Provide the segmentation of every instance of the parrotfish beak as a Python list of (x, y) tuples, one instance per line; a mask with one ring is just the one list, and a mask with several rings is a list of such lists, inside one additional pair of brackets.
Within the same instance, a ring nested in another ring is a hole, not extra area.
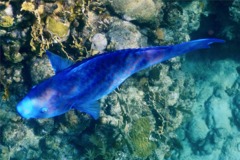
[(27, 119), (31, 118), (33, 115), (32, 116), (33, 110), (33, 102), (29, 97), (25, 97), (17, 106), (17, 110), (19, 114), (23, 117)]

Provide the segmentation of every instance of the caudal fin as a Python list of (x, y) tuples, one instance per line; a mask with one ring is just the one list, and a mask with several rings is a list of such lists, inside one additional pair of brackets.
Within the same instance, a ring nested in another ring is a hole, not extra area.
[(213, 43), (224, 43), (225, 41), (221, 39), (209, 38), (207, 39), (200, 39), (187, 42), (179, 44), (172, 46), (170, 55), (169, 55), (170, 57), (168, 58), (170, 58), (183, 54), (193, 51), (201, 49), (210, 48), (210, 45)]

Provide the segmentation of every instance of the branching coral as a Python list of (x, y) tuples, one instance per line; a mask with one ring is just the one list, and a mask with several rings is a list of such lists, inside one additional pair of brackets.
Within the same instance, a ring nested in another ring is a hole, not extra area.
[[(68, 58), (72, 59), (65, 50), (66, 46), (67, 45), (62, 43), (68, 41), (68, 45), (72, 48), (78, 49), (81, 52), (86, 50), (83, 43), (87, 40), (79, 39), (80, 34), (75, 31), (80, 29), (78, 26), (82, 27), (86, 25), (90, 28), (90, 32), (92, 27), (88, 23), (89, 16), (88, 13), (91, 10), (100, 12), (104, 10), (101, 6), (101, 2), (92, 0), (76, 0), (70, 3), (60, 2), (41, 4), (39, 4), (33, 1), (27, 2), (28, 1), (23, 2), (21, 7), (21, 11), (31, 12), (35, 17), (35, 21), (31, 27), (31, 39), (30, 44), (32, 51), (37, 52), (42, 56), (43, 52), (51, 46), (49, 45), (59, 44), (60, 50), (65, 53)], [(70, 37), (70, 28), (73, 28)], [(89, 40), (90, 36), (84, 38)], [(70, 26), (71, 22), (73, 26)]]
[(44, 38), (43, 33), (43, 26), (41, 16), (42, 10), (42, 6), (38, 6), (38, 9), (35, 9), (36, 7), (34, 3), (32, 2), (25, 2), (27, 1), (23, 2), (21, 8), (22, 6), (21, 11), (26, 11), (30, 12), (35, 15), (36, 19), (35, 23), (32, 25), (31, 29), (31, 39), (30, 44), (32, 51), (40, 50), (38, 51), (41, 53), (39, 53), (41, 56), (45, 49), (48, 49), (51, 42)]

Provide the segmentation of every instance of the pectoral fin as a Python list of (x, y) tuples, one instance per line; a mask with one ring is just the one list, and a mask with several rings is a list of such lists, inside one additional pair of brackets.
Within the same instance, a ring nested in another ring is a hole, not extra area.
[(47, 54), (50, 61), (53, 69), (54, 69), (55, 73), (55, 74), (64, 69), (67, 68), (73, 64), (74, 62), (71, 61), (67, 59), (65, 59), (47, 50), (46, 53)]
[(90, 115), (96, 120), (99, 118), (100, 114), (100, 107), (98, 102), (96, 101), (89, 103), (80, 105), (75, 107), (74, 108), (82, 112), (84, 112)]

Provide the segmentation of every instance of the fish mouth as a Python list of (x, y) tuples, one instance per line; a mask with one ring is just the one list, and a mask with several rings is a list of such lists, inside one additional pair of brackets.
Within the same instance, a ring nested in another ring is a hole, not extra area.
[(17, 110), (19, 115), (24, 118), (29, 119), (30, 118), (29, 114), (26, 114), (26, 112), (24, 112), (22, 105), (17, 105)]
[(32, 111), (32, 106), (30, 98), (27, 97), (25, 98), (18, 104), (16, 108), (17, 108), (17, 111), (21, 117), (28, 119), (32, 117), (31, 115)]

